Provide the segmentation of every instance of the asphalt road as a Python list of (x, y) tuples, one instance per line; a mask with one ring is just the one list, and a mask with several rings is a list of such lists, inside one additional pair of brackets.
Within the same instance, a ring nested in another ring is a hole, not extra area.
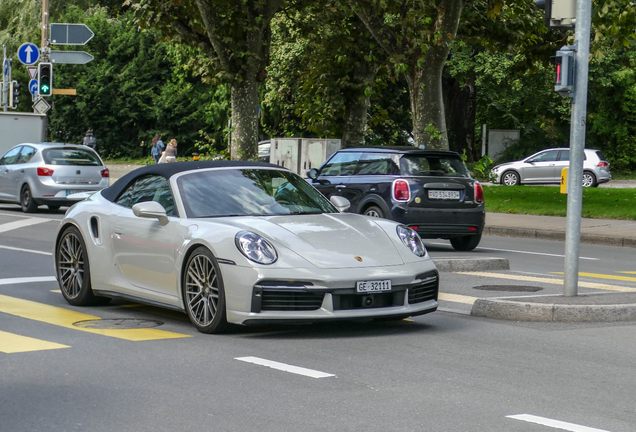
[[(334, 324), (238, 328), (228, 335), (203, 335), (193, 329), (184, 315), (121, 302), (102, 307), (75, 308), (65, 303), (53, 279), (52, 250), (54, 229), (63, 212), (39, 212), (34, 219), (6, 205), (0, 208), (0, 431), (312, 431), (553, 431), (558, 430), (631, 432), (636, 428), (634, 358), (636, 354), (635, 324), (514, 323), (475, 318), (465, 315), (471, 297), (519, 294), (511, 291), (488, 291), (474, 288), (482, 285), (529, 286), (558, 291), (564, 243), (486, 236), (474, 255), (508, 257), (512, 270), (484, 275), (442, 273), (442, 311), (400, 322)], [(582, 277), (582, 281), (611, 287), (636, 288), (634, 249), (581, 245), (582, 269), (596, 277)], [(443, 241), (428, 241), (431, 256), (459, 256)], [(137, 340), (138, 329), (112, 331), (109, 327), (149, 327), (144, 340)], [(535, 282), (523, 278), (544, 278), (553, 282)]]

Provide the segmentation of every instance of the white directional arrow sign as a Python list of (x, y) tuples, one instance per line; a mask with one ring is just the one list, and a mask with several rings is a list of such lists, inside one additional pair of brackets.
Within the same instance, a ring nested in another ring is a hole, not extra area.
[(50, 51), (50, 58), (52, 63), (61, 64), (85, 64), (93, 60), (94, 58), (93, 56), (85, 52), (75, 51)]
[(19, 48), (17, 53), (19, 61), (27, 66), (35, 63), (38, 61), (40, 54), (39, 48), (34, 44), (29, 42), (22, 44)]

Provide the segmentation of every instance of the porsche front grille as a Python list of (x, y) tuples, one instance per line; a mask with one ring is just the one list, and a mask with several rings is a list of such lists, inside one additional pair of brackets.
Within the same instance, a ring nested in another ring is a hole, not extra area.
[(409, 304), (414, 304), (424, 302), (430, 300), (438, 300), (439, 279), (436, 273), (431, 274), (418, 277), (423, 282), (408, 289), (408, 300)]

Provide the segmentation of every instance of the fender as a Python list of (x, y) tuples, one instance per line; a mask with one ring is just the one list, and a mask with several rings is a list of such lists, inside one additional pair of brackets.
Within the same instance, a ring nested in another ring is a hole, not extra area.
[(370, 205), (375, 205), (379, 207), (384, 213), (386, 217), (391, 216), (391, 211), (385, 201), (380, 195), (374, 194), (368, 194), (361, 200), (356, 209), (355, 212), (356, 213), (362, 214), (362, 209)]

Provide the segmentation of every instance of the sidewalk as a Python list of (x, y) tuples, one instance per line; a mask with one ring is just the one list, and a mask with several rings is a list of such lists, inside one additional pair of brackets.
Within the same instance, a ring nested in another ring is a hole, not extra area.
[[(565, 241), (566, 223), (566, 218), (562, 217), (493, 213), (487, 213), (484, 234), (498, 236), (530, 238), (561, 241)], [(582, 218), (581, 223), (581, 243), (585, 243), (636, 248), (636, 221)]]

